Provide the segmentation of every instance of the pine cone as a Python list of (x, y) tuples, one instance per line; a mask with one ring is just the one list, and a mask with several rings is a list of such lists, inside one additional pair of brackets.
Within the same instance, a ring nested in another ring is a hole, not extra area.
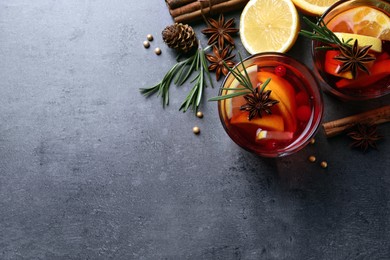
[(163, 40), (169, 47), (182, 52), (186, 53), (198, 46), (198, 42), (194, 31), (192, 27), (186, 24), (184, 25), (181, 23), (176, 23), (166, 27), (162, 32), (162, 36)]

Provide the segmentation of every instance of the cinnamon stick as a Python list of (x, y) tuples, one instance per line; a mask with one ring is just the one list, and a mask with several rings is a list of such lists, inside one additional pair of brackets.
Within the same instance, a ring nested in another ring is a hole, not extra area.
[(333, 121), (322, 124), (326, 137), (332, 137), (337, 135), (343, 132), (349, 128), (359, 123), (362, 124), (379, 124), (384, 123), (390, 121), (390, 105), (386, 106), (359, 114), (347, 117)]
[(212, 6), (228, 0), (209, 0), (211, 1), (207, 1), (199, 2), (201, 1), (196, 1), (180, 7), (173, 9), (169, 9), (169, 11), (172, 17), (176, 17), (181, 15), (193, 12), (199, 10), (203, 9), (210, 6), (211, 3), (211, 7)]
[(170, 9), (174, 9), (179, 7), (182, 6), (186, 5), (193, 2), (197, 2), (199, 0), (165, 0), (166, 2), (166, 3)]
[(179, 22), (186, 23), (194, 21), (199, 20), (201, 19), (203, 15), (209, 15), (228, 12), (241, 9), (244, 7), (249, 0), (230, 0), (217, 4), (188, 13), (173, 17), (175, 22)]

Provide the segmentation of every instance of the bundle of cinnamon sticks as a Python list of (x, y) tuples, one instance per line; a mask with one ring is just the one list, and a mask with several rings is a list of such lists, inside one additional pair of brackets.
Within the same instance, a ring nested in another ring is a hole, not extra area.
[(238, 10), (243, 8), (249, 0), (165, 0), (168, 7), (170, 13), (175, 22), (187, 23), (198, 20), (202, 19), (202, 16), (216, 15), (222, 13)]

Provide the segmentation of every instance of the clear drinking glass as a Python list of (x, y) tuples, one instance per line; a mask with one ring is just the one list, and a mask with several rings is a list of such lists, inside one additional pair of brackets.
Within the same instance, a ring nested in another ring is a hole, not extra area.
[[(390, 93), (390, 3), (385, 1), (377, 0), (351, 0), (337, 2), (326, 11), (321, 18), (330, 30), (334, 32), (354, 34), (369, 36), (380, 39), (382, 44), (382, 48), (381, 52), (373, 51), (370, 50), (371, 54), (375, 56), (376, 60), (367, 65), (370, 71), (370, 75), (359, 70), (357, 78), (353, 79), (346, 74), (335, 73), (336, 67), (338, 66), (333, 58), (335, 56), (330, 52), (316, 49), (316, 47), (325, 45), (314, 40), (312, 42), (312, 53), (316, 77), (318, 77), (324, 90), (343, 100), (362, 100), (371, 99), (383, 96)], [(389, 28), (382, 32), (381, 30), (386, 27)]]
[[(223, 126), (227, 133), (234, 142), (243, 148), (264, 157), (277, 157), (289, 155), (302, 149), (310, 140), (319, 128), (323, 113), (323, 102), (318, 83), (308, 68), (296, 60), (285, 54), (280, 53), (268, 52), (253, 55), (242, 61), (245, 66), (254, 87), (271, 77), (271, 81), (264, 90), (271, 90), (270, 98), (280, 101), (271, 108), (272, 115), (264, 113), (261, 118), (257, 117), (251, 120), (248, 119), (249, 112), (240, 109), (246, 102), (243, 96), (218, 101), (219, 115)], [(226, 95), (234, 92), (234, 90), (226, 90), (226, 88), (240, 88), (239, 83), (230, 72), (222, 84), (219, 95)], [(243, 73), (243, 68), (240, 62), (235, 68)]]

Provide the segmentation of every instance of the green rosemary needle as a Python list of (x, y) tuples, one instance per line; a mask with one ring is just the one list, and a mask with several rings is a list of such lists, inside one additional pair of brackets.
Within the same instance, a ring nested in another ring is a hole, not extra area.
[[(261, 118), (263, 112), (268, 114), (272, 114), (271, 107), (279, 102), (278, 100), (274, 100), (270, 98), (272, 90), (265, 90), (265, 89), (271, 80), (269, 77), (265, 82), (260, 83), (254, 88), (241, 56), (239, 52), (240, 61), (240, 65), (235, 68), (229, 68), (224, 62), (224, 65), (229, 71), (238, 81), (242, 87), (240, 88), (222, 88), (221, 90), (231, 91), (235, 91), (234, 93), (218, 96), (209, 99), (209, 101), (218, 101), (233, 98), (239, 96), (243, 96), (247, 103), (240, 107), (240, 111), (241, 110), (249, 111), (248, 120), (250, 120), (257, 116)], [(240, 72), (237, 67), (241, 65), (244, 73)]]
[(185, 113), (190, 106), (196, 112), (200, 104), (204, 88), (207, 87), (206, 82), (206, 78), (208, 78), (210, 84), (213, 88), (212, 80), (207, 67), (205, 56), (205, 52), (210, 46), (202, 49), (199, 42), (199, 47), (193, 55), (184, 60), (177, 63), (168, 71), (160, 82), (149, 88), (140, 88), (140, 93), (147, 97), (157, 93), (158, 96), (162, 96), (163, 108), (169, 104), (169, 90), (172, 80), (175, 85), (179, 86), (183, 85), (194, 72), (199, 73), (192, 79), (191, 83), (195, 82), (194, 85), (179, 109), (184, 111)]
[[(303, 17), (304, 22), (314, 31), (300, 30), (299, 34), (308, 38), (321, 42), (325, 44), (332, 45), (347, 47), (347, 48), (350, 47), (349, 43), (353, 40), (351, 39), (344, 41), (340, 40), (330, 29), (328, 29), (324, 21), (321, 19), (318, 20), (317, 24), (311, 21), (306, 17)], [(318, 49), (325, 49), (323, 50), (332, 49), (336, 49), (335, 47), (327, 46), (319, 46), (315, 48)]]
[(370, 45), (359, 47), (357, 38), (351, 45), (352, 38), (344, 41), (344, 39), (340, 40), (337, 35), (327, 28), (326, 24), (322, 19), (318, 20), (317, 24), (312, 22), (308, 18), (304, 17), (302, 18), (308, 26), (313, 30), (313, 32), (302, 30), (300, 32), (301, 35), (328, 45), (329, 46), (320, 46), (316, 47), (316, 50), (326, 50), (335, 49), (340, 51), (340, 55), (334, 57), (334, 59), (340, 61), (342, 65), (337, 71), (337, 73), (348, 71), (352, 72), (352, 78), (355, 79), (358, 74), (358, 69), (368, 74), (370, 73), (369, 69), (365, 64), (375, 60), (375, 57), (369, 53), (369, 49), (373, 46)]
[[(190, 106), (196, 113), (200, 104), (203, 94), (204, 88), (207, 87), (206, 82), (206, 75), (209, 82), (213, 88), (212, 80), (208, 68), (205, 56), (205, 50), (208, 48), (204, 49), (199, 47), (196, 55), (195, 53), (195, 58), (193, 62), (184, 79), (179, 82), (179, 85), (183, 84), (188, 77), (191, 72), (192, 67), (196, 69), (194, 70), (200, 72), (195, 76), (191, 82), (195, 82), (195, 83), (187, 96), (181, 105), (178, 111), (183, 110), (185, 113)], [(200, 42), (199, 45), (200, 46)]]
[[(209, 101), (216, 101), (228, 99), (239, 96), (241, 96), (253, 93), (255, 91), (251, 81), (249, 75), (243, 62), (242, 57), (240, 53), (239, 52), (240, 63), (237, 67), (233, 68), (228, 67), (224, 62), (224, 65), (229, 71), (238, 81), (242, 87), (243, 88), (223, 88), (220, 90), (235, 91), (234, 93), (213, 97), (208, 100)], [(267, 81), (263, 83), (262, 88), (264, 89), (267, 85), (269, 83), (270, 79), (267, 80)], [(242, 70), (244, 73), (240, 73), (238, 67), (242, 65)]]

